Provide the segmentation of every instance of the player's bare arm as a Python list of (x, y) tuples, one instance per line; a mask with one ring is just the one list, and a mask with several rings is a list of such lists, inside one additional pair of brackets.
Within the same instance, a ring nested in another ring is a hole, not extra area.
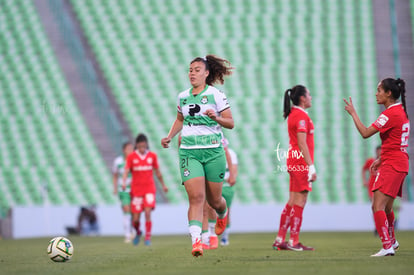
[(228, 180), (227, 180), (231, 187), (232, 186), (236, 184), (236, 182), (238, 171), (238, 165), (236, 164), (232, 164), (230, 167), (229, 172), (230, 174)]
[(226, 156), (227, 166), (229, 170), (229, 179), (228, 177), (227, 182), (231, 185), (229, 186), (233, 186), (235, 182), (235, 178), (232, 172), (232, 168), (233, 164), (232, 162), (230, 153), (227, 147), (224, 147), (225, 154)]
[(211, 119), (217, 122), (218, 123), (223, 127), (229, 129), (233, 129), (234, 127), (234, 122), (230, 108), (228, 108), (220, 113), (220, 115), (217, 115), (215, 111), (213, 109), (209, 109), (204, 112), (204, 114), (208, 116)]
[(376, 173), (381, 164), (381, 158), (379, 158), (375, 160), (370, 167), (370, 171)]
[[(309, 167), (313, 166), (312, 158), (311, 158), (308, 146), (307, 145), (306, 140), (307, 134), (304, 132), (298, 132), (297, 135), (298, 144), (299, 148), (303, 155), (305, 161), (308, 166)], [(316, 172), (317, 171), (314, 172), (310, 171), (312, 172), (310, 176), (309, 181), (315, 181), (317, 177)]]
[(182, 130), (184, 118), (182, 114), (183, 113), (177, 112), (177, 116), (167, 136), (161, 140), (161, 144), (163, 147), (164, 148), (168, 148), (172, 138), (175, 136)]
[(166, 193), (168, 192), (168, 188), (165, 184), (161, 173), (160, 169), (154, 169), (156, 175), (158, 179), (162, 186), (164, 192)]
[(349, 102), (345, 99), (343, 99), (345, 103), (345, 109), (351, 116), (352, 117), (356, 127), (363, 138), (368, 138), (378, 132), (378, 130), (371, 126), (367, 127), (362, 123), (354, 107), (351, 96), (350, 98), (349, 96)]
[(122, 184), (122, 190), (125, 190), (126, 188), (126, 183), (129, 171), (129, 167), (125, 166), (124, 173), (123, 171)]
[(114, 186), (113, 192), (116, 196), (118, 192), (117, 178), (118, 180), (118, 173), (113, 173), (113, 188)]

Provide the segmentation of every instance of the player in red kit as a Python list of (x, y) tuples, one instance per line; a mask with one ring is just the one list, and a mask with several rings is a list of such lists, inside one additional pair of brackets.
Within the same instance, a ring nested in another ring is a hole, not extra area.
[[(380, 156), (381, 150), (381, 146), (376, 147), (376, 157), (367, 159), (362, 168), (362, 174), (363, 184), (367, 189), (370, 200), (372, 201), (373, 194), (372, 189), (374, 182), (376, 178), (377, 172), (376, 170), (371, 169), (371, 167), (375, 160), (379, 158)], [(367, 177), (367, 171), (369, 175), (368, 180)]]
[[(287, 162), (287, 167), (290, 177), (290, 186), (289, 199), (282, 212), (280, 220), (279, 230), (273, 246), (274, 250), (291, 250), (295, 251), (314, 250), (312, 247), (308, 247), (299, 242), (299, 235), (302, 222), (302, 214), (307, 200), (308, 194), (312, 189), (312, 182), (316, 180), (316, 171), (313, 163), (314, 147), (314, 127), (313, 123), (305, 109), (312, 107), (312, 98), (307, 88), (301, 85), (297, 85), (285, 92), (284, 101), (284, 118), (287, 119), (289, 138), (289, 148)], [(285, 242), (286, 233), (290, 227), (290, 237), (288, 242)], [(289, 105), (292, 100), (293, 106)]]
[(168, 189), (164, 183), (159, 167), (157, 157), (155, 153), (148, 150), (148, 142), (147, 137), (143, 134), (139, 134), (136, 139), (136, 150), (129, 154), (126, 160), (123, 178), (123, 189), (126, 185), (126, 181), (129, 171), (132, 175), (131, 190), (131, 202), (132, 224), (136, 231), (136, 235), (133, 241), (133, 245), (138, 245), (141, 235), (140, 226), (140, 216), (141, 212), (145, 211), (145, 245), (151, 245), (151, 230), (152, 226), (151, 217), (151, 211), (155, 208), (156, 202), (156, 188), (153, 176), (153, 172), (154, 172), (162, 186), (164, 192), (168, 192)]
[[(387, 256), (393, 256), (399, 245), (395, 238), (394, 229), (394, 217), (393, 206), (394, 200), (397, 196), (401, 196), (403, 181), (408, 173), (409, 165), (407, 150), (410, 125), (407, 114), (405, 98), (405, 82), (401, 79), (385, 78), (377, 85), (376, 99), (378, 104), (384, 105), (385, 109), (373, 124), (367, 127), (361, 122), (355, 110), (351, 97), (348, 101), (344, 99), (346, 105), (345, 109), (352, 117), (357, 129), (363, 138), (367, 138), (379, 132), (382, 143), (380, 158), (374, 161), (370, 169), (377, 170), (377, 175), (372, 187), (373, 195), (372, 207), (376, 228), (382, 242), (382, 250), (370, 256), (376, 257)], [(398, 102), (399, 97), (403, 103)]]

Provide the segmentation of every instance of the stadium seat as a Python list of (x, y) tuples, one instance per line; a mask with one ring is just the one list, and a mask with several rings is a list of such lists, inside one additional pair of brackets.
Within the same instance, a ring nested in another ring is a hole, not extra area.
[[(376, 84), (374, 35), (372, 21), (372, 7), (369, 1), (272, 1), (258, 1), (253, 5), (251, 1), (215, 1), (211, 4), (184, 0), (166, 1), (132, 1), (112, 2), (71, 0), (71, 3), (126, 119), (133, 132), (144, 132), (149, 135), (154, 149), (160, 156), (161, 167), (169, 180), (180, 182), (176, 165), (176, 150), (162, 151), (157, 141), (166, 134), (175, 116), (175, 105), (176, 95), (188, 86), (187, 73), (188, 63), (196, 56), (212, 53), (228, 58), (236, 68), (235, 73), (223, 87), (231, 103), (236, 129), (225, 132), (240, 159), (240, 175), (237, 185), (236, 200), (246, 203), (250, 202), (285, 201), (287, 197), (288, 173), (274, 174), (275, 166), (274, 145), (280, 143), (287, 149), (286, 125), (282, 117), (284, 91), (295, 84), (305, 84), (315, 99), (310, 113), (315, 123), (315, 161), (318, 171), (318, 180), (312, 200), (318, 202), (365, 201), (359, 182), (359, 167), (365, 158), (373, 152), (374, 142), (364, 143), (354, 134), (352, 122), (342, 113), (337, 112), (342, 108), (342, 97), (353, 96), (356, 102), (363, 102), (364, 108), (361, 112), (361, 116), (372, 122), (372, 115), (377, 111), (375, 103), (366, 99)], [(183, 188), (174, 188), (167, 195), (171, 201), (178, 202), (187, 199)], [(196, 29), (202, 36), (193, 35)]]
[[(71, 188), (79, 184), (97, 185), (97, 182), (111, 182), (110, 176), (90, 136), (84, 122), (61, 72), (43, 28), (33, 2), (22, 4), (17, 1), (6, 1), (0, 12), (2, 27), (2, 45), (6, 46), (5, 56), (0, 65), (0, 88), (3, 92), (0, 98), (2, 113), (1, 126), (1, 162), (0, 171), (3, 175), (7, 186), (5, 191), (8, 195), (3, 197), (7, 206), (41, 204), (45, 202), (41, 192), (46, 186), (48, 200), (54, 205), (71, 204), (88, 204), (92, 201), (100, 203), (113, 203), (114, 199), (108, 197), (110, 186), (104, 191), (94, 197), (90, 194), (85, 195), (75, 194)], [(86, 167), (99, 176), (93, 180), (84, 181), (89, 178), (80, 167)], [(76, 183), (67, 174), (80, 175)], [(85, 192), (92, 192), (92, 189), (85, 189)]]

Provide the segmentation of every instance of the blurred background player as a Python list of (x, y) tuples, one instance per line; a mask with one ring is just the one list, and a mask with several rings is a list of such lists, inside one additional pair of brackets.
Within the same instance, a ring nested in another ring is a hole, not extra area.
[[(375, 160), (371, 167), (377, 174), (372, 190), (374, 192), (372, 206), (376, 228), (382, 242), (382, 249), (371, 257), (393, 256), (399, 247), (399, 242), (395, 239), (394, 228), (394, 224), (395, 218), (393, 210), (394, 199), (398, 196), (402, 196), (402, 188), (404, 180), (408, 173), (409, 165), (407, 150), (410, 126), (407, 113), (405, 98), (406, 93), (404, 80), (398, 79), (387, 78), (380, 81), (377, 87), (376, 100), (378, 104), (384, 105), (385, 109), (380, 115), (374, 123), (367, 127), (362, 123), (353, 105), (351, 97), (349, 98), (349, 102), (344, 98), (345, 109), (351, 116), (357, 129), (363, 138), (367, 138), (379, 132), (382, 143), (381, 148), (381, 154), (379, 159)], [(401, 97), (402, 104), (397, 100)]]
[(131, 222), (130, 205), (131, 201), (130, 192), (130, 185), (132, 177), (130, 172), (128, 174), (125, 189), (122, 188), (122, 179), (124, 171), (126, 157), (133, 152), (133, 145), (129, 142), (127, 142), (122, 145), (123, 154), (119, 156), (114, 160), (112, 168), (113, 178), (113, 182), (114, 194), (119, 196), (121, 203), (123, 214), (123, 225), (125, 238), (125, 242), (128, 243), (131, 241)]
[[(288, 171), (290, 176), (290, 186), (289, 199), (282, 212), (280, 220), (279, 230), (272, 248), (278, 250), (284, 250), (286, 249), (295, 251), (314, 250), (312, 247), (308, 247), (299, 242), (299, 235), (302, 222), (302, 213), (307, 201), (308, 194), (312, 189), (312, 182), (316, 180), (316, 170), (313, 163), (314, 149), (314, 125), (308, 114), (305, 110), (312, 106), (312, 98), (307, 88), (301, 85), (297, 85), (290, 89), (286, 90), (284, 97), (284, 117), (287, 121), (289, 137), (289, 148), (287, 162)], [(285, 242), (285, 237), (290, 226), (290, 238), (288, 243)], [(291, 101), (294, 103), (291, 108)]]
[[(224, 231), (221, 236), (221, 245), (225, 246), (229, 244), (229, 238), (230, 216), (230, 209), (234, 195), (234, 191), (233, 186), (236, 182), (238, 165), (238, 161), (236, 153), (228, 147), (228, 140), (224, 138), (223, 141), (223, 147), (225, 151), (226, 157), (226, 171), (224, 179), (222, 191), (222, 195), (226, 201), (228, 210), (227, 223), (226, 229)], [(208, 249), (214, 249), (218, 248), (218, 237), (215, 233), (216, 215), (215, 211), (206, 202), (204, 208), (203, 217), (202, 240), (203, 244), (203, 248)]]
[(376, 154), (375, 158), (368, 158), (362, 168), (362, 174), (363, 184), (367, 189), (368, 195), (371, 201), (373, 196), (372, 187), (376, 177), (377, 172), (373, 169), (370, 168), (375, 160), (380, 158), (381, 150), (381, 146), (377, 146), (376, 149)]
[(177, 116), (167, 136), (161, 140), (162, 147), (168, 148), (172, 138), (182, 130), (181, 134), (182, 138), (179, 153), (181, 177), (187, 192), (189, 201), (188, 219), (189, 223), (189, 231), (192, 241), (192, 255), (196, 257), (204, 255), (201, 239), (203, 211), (206, 199), (209, 204), (218, 214), (215, 231), (219, 236), (225, 230), (227, 217), (227, 209), (226, 202), (222, 195), (222, 184), (224, 179), (226, 158), (221, 141), (223, 137), (221, 127), (232, 129), (234, 124), (230, 106), (224, 93), (212, 86), (216, 83), (224, 84), (224, 76), (231, 75), (233, 69), (228, 61), (213, 55), (208, 55), (204, 57), (197, 57), (191, 61), (188, 75), (192, 87), (179, 94), (177, 104)]
[(236, 152), (230, 148), (228, 140), (224, 137), (223, 143), (226, 153), (226, 157), (228, 160), (226, 164), (226, 169), (225, 180), (223, 184), (222, 196), (224, 197), (227, 203), (228, 210), (228, 214), (227, 225), (225, 230), (221, 236), (220, 244), (223, 246), (229, 245), (229, 239), (230, 223), (231, 211), (230, 213), (232, 201), (234, 197), (234, 189), (233, 187), (236, 183), (238, 172), (238, 158)]
[(136, 235), (133, 241), (133, 245), (138, 245), (141, 236), (140, 225), (140, 216), (143, 210), (145, 214), (145, 245), (151, 245), (151, 232), (152, 228), (151, 211), (155, 208), (156, 202), (156, 185), (155, 185), (153, 172), (154, 172), (162, 186), (164, 192), (168, 192), (168, 189), (164, 183), (162, 175), (160, 171), (156, 154), (149, 150), (147, 137), (143, 134), (139, 134), (136, 139), (135, 151), (128, 155), (125, 165), (123, 176), (123, 184), (122, 188), (125, 189), (129, 171), (132, 175), (131, 190), (131, 202), (132, 224), (136, 231)]

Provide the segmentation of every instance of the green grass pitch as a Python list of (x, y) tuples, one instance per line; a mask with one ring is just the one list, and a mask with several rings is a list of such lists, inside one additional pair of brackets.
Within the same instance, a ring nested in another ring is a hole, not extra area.
[(328, 274), (332, 275), (351, 274), (414, 274), (414, 232), (397, 232), (397, 238), (400, 243), (400, 249), (394, 257), (371, 258), (370, 255), (380, 250), (380, 240), (370, 232), (357, 233), (353, 232), (306, 232), (301, 234), (301, 241), (305, 244), (313, 246), (317, 249), (312, 252), (274, 251), (271, 247), (275, 235), (268, 233), (244, 234), (231, 234), (230, 246), (205, 251), (203, 257), (195, 258), (191, 256), (191, 245), (190, 238), (186, 236), (154, 236), (152, 247), (145, 247), (142, 242), (137, 248), (130, 244), (124, 244), (122, 237), (82, 237), (68, 236), (74, 246), (74, 257), (67, 263), (55, 263), (50, 260), (46, 253), (49, 238), (10, 240), (0, 240), (0, 274), (184, 274), (299, 274), (303, 275), (316, 274)]

